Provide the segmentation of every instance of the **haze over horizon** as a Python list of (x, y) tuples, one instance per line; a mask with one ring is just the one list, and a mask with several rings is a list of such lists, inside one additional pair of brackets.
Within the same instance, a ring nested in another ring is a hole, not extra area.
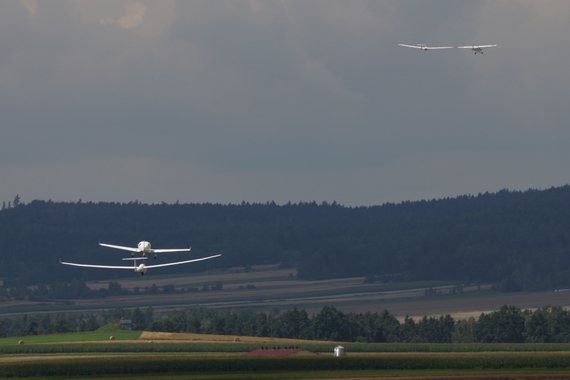
[[(272, 1), (240, 0), (215, 1), (85, 0), (9, 0), (0, 4), (0, 133), (0, 200), (9, 201), (18, 193), (25, 202), (35, 199), (139, 202), (262, 202), (335, 201), (347, 205), (368, 205), (510, 190), (542, 189), (570, 183), (567, 166), (570, 156), (570, 108), (566, 102), (569, 91), (570, 33), (570, 2), (562, 0), (469, 1), (357, 0)], [(499, 44), (481, 56), (460, 50), (423, 52), (397, 47), (398, 43), (424, 43), (434, 45)]]

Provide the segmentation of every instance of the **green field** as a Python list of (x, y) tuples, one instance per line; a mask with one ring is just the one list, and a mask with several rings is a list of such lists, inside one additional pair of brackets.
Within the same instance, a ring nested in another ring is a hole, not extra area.
[(522, 353), (470, 353), (446, 354), (423, 353), (375, 354), (353, 354), (340, 359), (327, 355), (310, 354), (294, 357), (249, 357), (244, 354), (204, 354), (198, 355), (191, 353), (143, 354), (81, 355), (32, 355), (0, 357), (0, 377), (61, 377), (137, 375), (192, 374), (199, 374), (205, 378), (244, 378), (243, 375), (263, 374), (263, 378), (302, 378), (309, 374), (311, 378), (328, 377), (334, 372), (336, 377), (352, 377), (398, 375), (409, 374), (418, 375), (450, 373), (455, 374), (509, 373), (530, 374), (561, 373), (570, 371), (570, 353)]
[[(299, 371), (286, 373), (270, 371), (235, 373), (199, 373), (195, 372), (185, 373), (176, 373), (126, 376), (122, 375), (97, 376), (96, 379), (121, 380), (153, 379), (160, 380), (181, 379), (204, 380), (271, 380), (286, 379), (313, 380), (342, 379), (361, 380), (382, 379), (447, 380), (486, 380), (490, 379), (501, 380), (515, 379), (520, 380), (541, 380), (550, 379), (555, 380), (568, 379), (568, 372), (556, 370), (535, 371), (531, 370), (514, 370), (510, 371), (494, 370), (484, 370), (458, 371), (453, 370), (431, 371), (398, 371)], [(92, 376), (54, 376), (46, 378), (52, 379), (79, 380), (92, 379)], [(37, 377), (27, 377), (22, 379), (37, 379)]]
[(17, 344), (21, 341), (24, 345), (33, 344), (61, 343), (72, 342), (108, 341), (112, 335), (115, 340), (137, 340), (142, 332), (138, 331), (118, 330), (104, 331), (96, 331), (76, 333), (53, 334), (49, 335), (40, 335), (20, 337), (12, 337), (0, 339), (0, 346), (13, 345)]
[[(570, 373), (570, 345), (566, 344), (378, 344), (346, 343), (347, 357), (334, 359), (331, 351), (337, 343), (313, 343), (298, 340), (299, 351), (287, 355), (276, 351), (267, 355), (250, 352), (259, 348), (264, 343), (222, 342), (206, 342), (211, 338), (204, 334), (203, 341), (153, 341), (138, 339), (142, 332), (106, 329), (102, 331), (0, 339), (0, 377), (69, 379), (73, 378), (138, 379), (142, 378), (163, 379), (191, 378), (196, 379), (309, 379), (399, 377), (455, 378), (459, 376), (513, 378), (561, 378)], [(109, 342), (109, 335), (115, 336), (115, 340)], [(25, 344), (17, 344), (18, 340), (23, 340)]]
[[(299, 349), (314, 353), (329, 354), (338, 343), (332, 342), (315, 342), (304, 340), (289, 340), (285, 343), (275, 342), (266, 342), (262, 340), (246, 342), (247, 337), (241, 337), (239, 342), (223, 342), (209, 341), (209, 334), (201, 334), (205, 340), (154, 340), (140, 339), (141, 332), (121, 331), (113, 332), (91, 332), (5, 338), (0, 339), (0, 355), (27, 354), (46, 354), (91, 353), (96, 354), (117, 353), (244, 353), (263, 347), (278, 347), (282, 348), (294, 346)], [(342, 343), (348, 352), (352, 354), (428, 353), (456, 353), (570, 353), (570, 344), (560, 343), (506, 343), (502, 344), (492, 343)], [(114, 336), (115, 340), (109, 340), (110, 335)], [(23, 344), (17, 344), (21, 340)]]

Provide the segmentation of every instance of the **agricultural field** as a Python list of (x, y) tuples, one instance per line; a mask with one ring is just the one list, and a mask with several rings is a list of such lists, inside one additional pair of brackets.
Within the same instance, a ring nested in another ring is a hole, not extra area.
[[(310, 313), (317, 312), (325, 305), (333, 305), (343, 312), (388, 311), (401, 319), (406, 315), (414, 317), (449, 314), (456, 318), (464, 318), (497, 309), (506, 304), (525, 309), (553, 305), (570, 306), (570, 291), (528, 292), (502, 294), (490, 290), (490, 285), (468, 285), (439, 282), (420, 282), (398, 283), (367, 282), (361, 277), (309, 281), (297, 279), (294, 270), (275, 266), (259, 266), (251, 269), (235, 268), (220, 272), (208, 272), (189, 276), (169, 275), (129, 276), (113, 280), (91, 282), (87, 285), (93, 289), (107, 289), (111, 281), (119, 284), (130, 293), (102, 298), (37, 302), (23, 301), (0, 301), (0, 315), (9, 315), (40, 312), (93, 311), (120, 307), (141, 308), (151, 306), (157, 310), (166, 310), (185, 307), (202, 307), (224, 309), (245, 309), (264, 312), (301, 307)], [(153, 294), (145, 291), (154, 286), (158, 291)], [(161, 292), (164, 286), (170, 287), (170, 292)], [(216, 283), (219, 288), (212, 288)], [(209, 290), (201, 290), (206, 286)]]
[[(335, 359), (331, 349), (339, 343), (245, 337), (197, 334), (180, 334), (133, 332), (133, 336), (120, 340), (111, 341), (84, 334), (63, 334), (45, 337), (40, 341), (22, 345), (0, 341), (0, 377), (72, 378), (137, 379), (143, 378), (162, 379), (192, 378), (197, 379), (329, 379), (418, 378), (499, 378), (503, 379), (566, 378), (570, 372), (570, 346), (562, 344), (443, 344), (345, 344), (347, 356)], [(277, 344), (277, 347), (268, 347), (268, 343)], [(120, 336), (116, 330), (113, 335)]]
[[(418, 317), (449, 314), (456, 319), (464, 318), (499, 309), (502, 305), (510, 305), (525, 309), (530, 309), (547, 306), (570, 306), (570, 291), (503, 293), (492, 291), (490, 285), (467, 285), (442, 282), (420, 282), (398, 283), (367, 282), (363, 277), (344, 278), (316, 281), (299, 280), (294, 270), (275, 266), (259, 266), (248, 270), (237, 268), (221, 272), (198, 273), (186, 276), (170, 275), (129, 276), (105, 281), (94, 281), (87, 284), (92, 289), (108, 289), (110, 283), (117, 283), (128, 293), (120, 295), (98, 298), (52, 301), (0, 301), (0, 316), (49, 312), (96, 311), (121, 307), (144, 308), (151, 306), (158, 311), (167, 311), (173, 309), (202, 307), (207, 308), (272, 312), (295, 307), (306, 310), (310, 314), (318, 312), (324, 305), (332, 305), (344, 312), (381, 312), (385, 309), (402, 320), (405, 316)], [(156, 289), (154, 293), (147, 290), (152, 288)], [(170, 288), (168, 292), (162, 291), (166, 287)]]

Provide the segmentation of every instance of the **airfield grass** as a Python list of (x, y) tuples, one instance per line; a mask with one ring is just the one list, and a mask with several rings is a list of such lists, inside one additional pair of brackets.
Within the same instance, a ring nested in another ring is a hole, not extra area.
[(14, 345), (21, 341), (24, 345), (33, 344), (64, 343), (83, 342), (108, 341), (112, 335), (115, 340), (135, 340), (139, 338), (141, 334), (141, 331), (133, 331), (117, 329), (115, 330), (101, 330), (85, 332), (42, 335), (36, 335), (16, 337), (0, 338), (0, 353), (2, 346), (10, 345)]

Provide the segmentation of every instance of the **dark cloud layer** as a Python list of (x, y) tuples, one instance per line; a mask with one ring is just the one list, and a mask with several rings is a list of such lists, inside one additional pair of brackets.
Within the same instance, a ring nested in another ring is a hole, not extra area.
[[(1, 198), (8, 200), (18, 192), (26, 199), (175, 201), (266, 201), (333, 200), (356, 205), (456, 195), (509, 188), (547, 187), (568, 182), (569, 109), (566, 104), (570, 78), (567, 74), (570, 51), (568, 16), (570, 5), (567, 1), (367, 1), (363, 0), (265, 1), (120, 1), (56, 0), (48, 2), (11, 0), (0, 5), (0, 111), (2, 115), (0, 151)], [(398, 42), (440, 44), (499, 43), (481, 57), (462, 50), (423, 53), (398, 47)]]

